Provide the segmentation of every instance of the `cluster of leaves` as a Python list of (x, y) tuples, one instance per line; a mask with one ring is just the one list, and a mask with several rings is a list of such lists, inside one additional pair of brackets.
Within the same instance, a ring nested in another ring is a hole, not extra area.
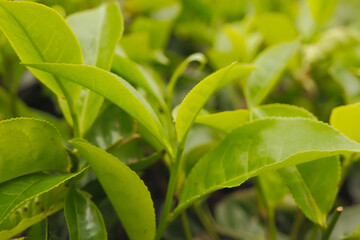
[[(0, 1), (0, 107), (0, 239), (25, 236), (30, 239), (115, 239), (126, 236), (131, 239), (190, 239), (194, 236), (215, 239), (360, 239), (360, 202), (358, 181), (360, 144), (359, 122), (360, 118), (360, 17), (357, 13), (360, 7), (357, 0), (303, 0), (297, 1), (275, 0), (128, 0), (120, 3), (93, 1), (55, 1), (50, 7), (29, 1)], [(38, 84), (35, 79), (41, 82), (43, 98), (55, 106), (50, 113), (29, 106), (19, 97)], [(350, 186), (350, 202), (339, 193), (341, 186)], [(221, 190), (234, 187), (235, 191)]]

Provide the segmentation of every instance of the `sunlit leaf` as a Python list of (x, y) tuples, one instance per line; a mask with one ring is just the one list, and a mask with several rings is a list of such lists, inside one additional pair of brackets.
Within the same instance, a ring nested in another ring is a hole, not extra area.
[(179, 204), (175, 211), (175, 215), (200, 198), (214, 191), (222, 188), (238, 186), (249, 178), (260, 174), (263, 172), (277, 169), (311, 161), (316, 159), (333, 156), (343, 153), (350, 152), (359, 152), (360, 148), (359, 144), (349, 139), (331, 127), (323, 123), (314, 120), (299, 118), (269, 118), (251, 122), (240, 127), (231, 132), (218, 146), (201, 158), (192, 170), (186, 181), (181, 195)]

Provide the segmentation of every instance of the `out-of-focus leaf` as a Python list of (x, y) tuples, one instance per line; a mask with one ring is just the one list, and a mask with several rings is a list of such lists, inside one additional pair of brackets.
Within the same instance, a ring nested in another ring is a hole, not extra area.
[(129, 137), (133, 131), (134, 127), (134, 119), (120, 108), (113, 104), (109, 104), (109, 105), (105, 107), (90, 129), (86, 132), (85, 138), (94, 145), (95, 145), (103, 149), (105, 149), (115, 143), (122, 138)]
[(232, 82), (239, 79), (249, 73), (255, 68), (249, 65), (238, 65), (234, 63), (210, 75), (203, 80), (192, 89), (185, 98), (181, 104), (179, 108), (175, 122), (175, 125), (177, 134), (177, 138), (180, 143), (184, 141), (187, 135), (197, 116), (205, 104), (208, 100), (210, 96), (223, 87)]
[(269, 171), (258, 176), (258, 184), (257, 186), (261, 189), (258, 189), (262, 195), (263, 198), (267, 209), (272, 212), (281, 202), (285, 196), (288, 192), (287, 186), (286, 185), (280, 175), (275, 171)]
[(112, 71), (136, 86), (145, 89), (146, 93), (158, 100), (160, 104), (164, 104), (162, 89), (154, 78), (152, 74), (149, 69), (141, 65), (136, 63), (127, 57), (120, 47), (118, 47), (115, 53), (114, 58), (112, 65)]
[(35, 172), (48, 170), (61, 171), (65, 171), (69, 170), (70, 162), (63, 147), (60, 134), (54, 126), (44, 121), (27, 118), (18, 118), (15, 119), (0, 121), (0, 183), (16, 177)]
[(29, 66), (43, 70), (65, 78), (69, 80), (77, 83), (103, 96), (124, 110), (146, 127), (149, 132), (163, 145), (168, 152), (173, 153), (163, 127), (158, 117), (150, 105), (139, 92), (123, 79), (102, 69), (90, 66), (70, 64), (47, 64), (26, 64)]
[(269, 118), (252, 122), (244, 125), (234, 130), (215, 148), (200, 159), (189, 175), (186, 181), (181, 195), (179, 204), (174, 211), (175, 216), (195, 201), (216, 190), (223, 188), (229, 188), (239, 185), (251, 177), (256, 176), (264, 172), (311, 161), (316, 159), (334, 156), (343, 153), (360, 151), (360, 144), (349, 139), (328, 125), (314, 120), (299, 118)]
[(360, 79), (359, 79), (346, 69), (339, 63), (335, 63), (337, 64), (332, 65), (329, 71), (329, 72), (336, 82), (340, 85), (343, 90), (344, 98), (348, 104), (354, 103), (360, 101)]
[(48, 238), (48, 223), (47, 218), (42, 221), (33, 225), (29, 230), (27, 233), (27, 239), (32, 240), (47, 240)]
[(264, 100), (267, 95), (276, 84), (279, 77), (282, 72), (285, 68), (287, 64), (297, 51), (299, 47), (299, 43), (297, 41), (282, 43), (267, 49), (258, 56), (253, 63), (258, 68), (251, 73), (247, 80), (245, 85), (244, 92), (247, 102), (247, 104), (251, 107), (258, 105)]
[(69, 230), (69, 236), (70, 240), (78, 240), (82, 239), (95, 240), (107, 240), (107, 235), (105, 225), (101, 213), (93, 202), (82, 194), (75, 186), (71, 186), (66, 196), (64, 210), (68, 228)]
[[(357, 232), (359, 228), (360, 218), (360, 205), (353, 205), (355, 206), (345, 207), (337, 222), (329, 239), (332, 240), (337, 240), (341, 239), (345, 240), (352, 240), (352, 238), (346, 238), (349, 237), (353, 234), (356, 236), (356, 230)], [(353, 239), (357, 239), (359, 238), (355, 238)]]
[(249, 122), (250, 118), (250, 111), (245, 109), (239, 109), (241, 110), (229, 111), (222, 112), (206, 115), (201, 115), (196, 118), (195, 123), (196, 123), (209, 126), (218, 129), (227, 133), (229, 133), (236, 128), (247, 122)]
[(311, 11), (312, 15), (316, 22), (320, 24), (323, 23), (331, 17), (333, 13), (338, 2), (338, 0), (307, 0), (309, 6)]
[(358, 142), (360, 142), (360, 120), (359, 122), (360, 116), (360, 101), (359, 103), (337, 107), (333, 109), (331, 115), (330, 120), (330, 124), (336, 128), (348, 137)]
[(155, 235), (155, 216), (152, 199), (148, 190), (136, 173), (131, 170), (124, 164), (115, 157), (88, 143), (83, 140), (79, 139), (77, 140), (72, 140), (71, 143), (75, 148), (77, 148), (80, 154), (89, 164), (95, 173), (115, 209), (130, 239), (154, 239)]
[[(84, 64), (95, 66), (106, 70), (110, 70), (115, 48), (123, 32), (123, 19), (119, 7), (115, 2), (101, 5), (97, 8), (70, 15), (67, 19), (68, 24), (70, 25), (80, 43), (84, 57)], [(81, 103), (78, 110), (80, 127), (81, 133), (85, 133), (94, 121), (103, 102), (103, 97), (89, 90), (84, 89), (81, 95)]]
[(259, 215), (257, 201), (255, 191), (251, 192), (245, 192), (239, 191), (229, 195), (216, 205), (214, 214), (217, 223), (225, 230), (230, 230), (238, 235), (235, 237), (242, 238), (252, 240), (263, 240), (265, 235), (264, 228), (261, 222)]
[(256, 19), (258, 28), (263, 35), (266, 42), (271, 45), (283, 42), (291, 41), (296, 39), (298, 34), (295, 26), (293, 22), (287, 15), (279, 13), (263, 13), (265, 14), (258, 15)]

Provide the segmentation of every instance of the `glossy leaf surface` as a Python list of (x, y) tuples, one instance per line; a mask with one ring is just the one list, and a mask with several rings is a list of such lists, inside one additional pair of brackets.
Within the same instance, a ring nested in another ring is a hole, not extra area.
[(78, 240), (82, 239), (95, 240), (107, 240), (107, 235), (105, 225), (101, 213), (93, 202), (82, 194), (79, 190), (72, 186), (69, 190), (66, 197), (64, 210), (67, 223), (69, 231), (70, 240)]
[[(71, 27), (80, 43), (84, 57), (84, 64), (95, 66), (106, 70), (110, 70), (115, 48), (123, 32), (123, 19), (119, 7), (116, 3), (102, 4), (96, 8), (71, 15), (66, 19), (70, 27)], [(91, 125), (97, 116), (97, 114), (103, 102), (103, 97), (92, 91), (87, 90), (83, 90), (82, 99), (82, 104), (80, 105), (79, 116), (81, 131), (84, 133)]]
[(274, 46), (267, 49), (258, 56), (253, 63), (258, 68), (251, 73), (247, 80), (244, 88), (244, 92), (248, 105), (252, 107), (260, 104), (275, 85), (280, 75), (285, 68), (290, 59), (293, 57), (299, 47), (299, 43), (296, 41), (292, 42), (288, 42), (279, 44)]
[(297, 118), (270, 118), (268, 119), (258, 120), (242, 126), (236, 129), (232, 132), (215, 148), (203, 157), (193, 169), (189, 175), (182, 191), (179, 204), (175, 211), (175, 215), (198, 199), (214, 191), (222, 188), (238, 186), (246, 180), (263, 172), (306, 162), (320, 158), (332, 156), (342, 153), (351, 152), (359, 152), (360, 148), (359, 144), (349, 139), (331, 127), (321, 122), (307, 119)]
[(63, 146), (60, 134), (54, 126), (44, 121), (27, 118), (18, 118), (0, 122), (0, 183), (16, 177), (35, 172), (47, 170), (62, 171), (68, 171), (70, 163)]
[(77, 148), (80, 154), (89, 164), (95, 173), (115, 209), (130, 239), (154, 239), (155, 235), (155, 215), (153, 205), (149, 191), (137, 174), (123, 163), (113, 156), (94, 146), (82, 140), (72, 140), (71, 143), (75, 148)]
[(163, 128), (158, 117), (152, 108), (139, 92), (123, 79), (111, 73), (95, 67), (82, 65), (64, 64), (26, 64), (29, 66), (43, 70), (65, 78), (69, 80), (77, 83), (103, 96), (124, 110), (136, 119), (150, 131), (166, 148), (170, 148), (167, 141)]
[(177, 134), (177, 138), (179, 142), (183, 142), (186, 136), (194, 122), (197, 116), (205, 104), (208, 100), (210, 96), (223, 87), (232, 82), (239, 79), (252, 71), (253, 67), (249, 65), (238, 65), (234, 63), (214, 73), (207, 77), (198, 84), (190, 91), (181, 104), (178, 111), (175, 123), (176, 130)]

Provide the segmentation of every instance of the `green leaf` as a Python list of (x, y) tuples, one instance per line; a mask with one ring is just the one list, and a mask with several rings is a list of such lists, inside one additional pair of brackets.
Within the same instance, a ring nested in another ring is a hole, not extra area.
[[(67, 19), (68, 24), (70, 25), (80, 43), (84, 57), (84, 64), (95, 66), (106, 70), (110, 70), (115, 48), (123, 32), (123, 19), (119, 7), (116, 3), (110, 3), (108, 4), (103, 4), (96, 8), (71, 15)], [(103, 97), (93, 92), (86, 89), (81, 96), (81, 102), (79, 112), (79, 119), (81, 131), (83, 134), (89, 128), (94, 121), (103, 102)]]
[(156, 81), (149, 69), (142, 65), (138, 64), (127, 57), (125, 53), (121, 52), (123, 51), (119, 46), (115, 52), (114, 59), (112, 65), (112, 71), (118, 75), (125, 79), (134, 85), (143, 88), (148, 94), (156, 99), (161, 104), (165, 103), (163, 96), (162, 89)]
[(71, 144), (78, 149), (79, 153), (89, 164), (95, 173), (117, 213), (130, 239), (150, 239), (154, 239), (155, 235), (155, 215), (153, 205), (149, 191), (137, 174), (131, 170), (124, 164), (115, 157), (92, 145), (80, 139), (71, 140)]
[(167, 98), (169, 108), (171, 108), (172, 101), (175, 87), (178, 80), (181, 75), (187, 67), (191, 62), (199, 62), (200, 64), (199, 68), (201, 68), (206, 64), (207, 60), (205, 56), (201, 53), (194, 53), (189, 56), (179, 64), (173, 73), (171, 77), (167, 86)]
[(201, 115), (196, 118), (195, 123), (196, 123), (212, 127), (219, 130), (229, 133), (236, 128), (247, 122), (249, 122), (250, 118), (250, 111), (246, 109), (239, 109), (241, 110), (229, 111), (221, 112), (213, 114), (205, 115)]
[(61, 171), (68, 171), (70, 163), (63, 146), (60, 134), (54, 126), (44, 121), (27, 118), (19, 118), (15, 119), (0, 121), (0, 183), (16, 177), (35, 172), (48, 170)]
[(4, 221), (7, 216), (15, 211), (21, 204), (42, 194), (58, 186), (68, 180), (80, 174), (80, 173), (69, 174), (51, 175), (41, 173), (37, 173), (20, 177), (0, 184), (0, 223)]
[(331, 17), (333, 13), (338, 2), (338, 0), (307, 0), (307, 2), (309, 6), (313, 17), (318, 24), (324, 23), (326, 21)]
[(134, 126), (134, 119), (120, 108), (113, 104), (109, 104), (109, 105), (104, 107), (104, 108), (100, 114), (86, 134), (85, 137), (89, 142), (98, 147), (105, 149), (110, 146), (114, 144), (118, 141), (123, 138), (130, 137), (133, 132)]
[(351, 104), (360, 101), (360, 79), (355, 76), (350, 72), (340, 63), (335, 63), (330, 67), (329, 72), (333, 79), (339, 84), (343, 91), (344, 98), (346, 102), (346, 103)]
[(217, 224), (224, 230), (228, 230), (234, 234), (234, 238), (236, 239), (259, 240), (263, 240), (265, 235), (265, 230), (261, 220), (257, 202), (256, 192), (251, 190), (244, 191), (237, 191), (233, 193), (228, 195), (223, 199), (215, 206), (214, 213)]
[(360, 117), (360, 101), (359, 103), (348, 105), (340, 106), (333, 109), (331, 113), (330, 120), (330, 124), (341, 132), (348, 137), (358, 142), (360, 142), (360, 125), (359, 121)]
[(267, 119), (257, 120), (239, 127), (232, 132), (215, 148), (203, 157), (192, 170), (188, 177), (181, 194), (179, 205), (174, 211), (175, 216), (195, 201), (204, 196), (214, 191), (222, 188), (238, 186), (251, 177), (256, 176), (264, 172), (302, 163), (325, 157), (334, 156), (343, 153), (360, 151), (360, 145), (344, 136), (328, 125), (314, 120), (299, 118), (269, 118)]
[(70, 240), (75, 240), (86, 239), (91, 240), (93, 239), (98, 240), (107, 239), (107, 235), (105, 225), (101, 213), (93, 202), (82, 194), (76, 187), (72, 186), (69, 190), (66, 196), (65, 205), (64, 209), (65, 213), (66, 220), (68, 227)]
[(257, 25), (260, 31), (264, 37), (266, 42), (270, 45), (288, 41), (291, 41), (296, 39), (298, 35), (296, 27), (291, 19), (287, 15), (280, 13), (265, 13), (258, 15), (256, 19)]
[(269, 212), (272, 212), (281, 202), (285, 196), (288, 192), (288, 189), (286, 185), (280, 175), (275, 171), (271, 171), (260, 174), (258, 177), (258, 184), (257, 186), (260, 193), (263, 196), (266, 207)]
[(59, 210), (63, 207), (63, 201), (67, 190), (62, 184), (68, 180), (80, 174), (82, 171), (72, 174), (50, 175), (42, 173), (37, 173), (20, 177), (0, 184), (0, 239), (6, 239), (23, 231), (30, 226), (40, 221)]
[(249, 65), (242, 65), (234, 63), (210, 75), (203, 80), (192, 89), (185, 98), (181, 104), (178, 111), (175, 123), (176, 130), (177, 134), (177, 138), (180, 143), (184, 142), (186, 137), (196, 118), (199, 113), (212, 94), (233, 81), (238, 80), (253, 70), (253, 67)]
[[(62, 63), (67, 63), (82, 64), (82, 55), (80, 46), (75, 36), (60, 14), (54, 10), (43, 5), (24, 1), (0, 1), (0, 27), (6, 36), (22, 62), (26, 62), (39, 63), (43, 62)], [(54, 78), (52, 75), (35, 69), (31, 69), (32, 73), (44, 84), (48, 87), (61, 98), (65, 97), (58, 83), (59, 79)], [(64, 82), (64, 88), (72, 98), (73, 102), (68, 104), (74, 104), (80, 93), (80, 86), (71, 82)]]
[(252, 107), (260, 104), (265, 98), (276, 84), (279, 77), (285, 68), (287, 64), (297, 51), (299, 47), (299, 43), (296, 41), (279, 44), (269, 48), (264, 51), (257, 57), (253, 63), (255, 65), (259, 68), (252, 72), (247, 80), (244, 88), (244, 92), (247, 102), (248, 106)]
[(271, 104), (263, 105), (256, 107), (252, 108), (251, 112), (251, 116), (253, 120), (270, 117), (300, 117), (312, 119), (316, 119), (316, 117), (310, 112), (303, 108), (292, 105), (275, 103), (276, 104)]
[(67, 190), (65, 187), (58, 187), (29, 200), (20, 205), (13, 213), (7, 217), (5, 221), (0, 224), (0, 239), (7, 239), (16, 235), (22, 232), (31, 226), (39, 222), (63, 208), (65, 195)]
[(163, 128), (158, 117), (153, 109), (140, 93), (133, 88), (130, 84), (120, 77), (99, 68), (84, 65), (64, 64), (26, 64), (26, 65), (52, 73), (79, 84), (103, 96), (121, 108), (137, 120), (149, 130), (159, 142), (161, 142), (171, 155), (172, 151)]
[[(326, 218), (332, 206), (337, 194), (340, 177), (340, 168), (338, 156), (332, 156), (297, 165), (279, 169), (278, 171), (289, 188), (294, 200), (307, 217), (314, 222), (324, 227), (326, 223)], [(316, 120), (316, 117), (309, 112), (302, 108), (284, 104), (270, 104), (259, 107), (253, 109), (253, 116), (258, 118), (275, 117), (302, 117)], [(274, 204), (279, 203), (281, 197), (283, 193), (278, 190), (282, 188), (282, 182), (276, 181), (273, 176), (269, 179), (265, 176), (259, 175), (260, 185), (264, 190), (265, 200), (271, 208), (276, 206)], [(276, 188), (280, 193), (277, 195), (273, 188)], [(270, 172), (270, 175), (275, 173)]]
[(293, 166), (287, 168), (283, 168), (278, 170), (280, 174), (286, 182), (295, 201), (299, 207), (309, 219), (323, 227), (326, 227), (326, 218), (334, 203), (339, 188), (340, 170), (339, 158), (336, 155), (331, 157), (322, 158), (314, 161)]
[(316, 119), (314, 115), (306, 110), (302, 108), (296, 106), (284, 104), (277, 104), (272, 104), (262, 105), (254, 108), (250, 111), (246, 109), (242, 109), (233, 111), (227, 111), (206, 115), (201, 115), (196, 118), (195, 123), (206, 125), (222, 131), (228, 133), (246, 123), (250, 121), (250, 119), (255, 120), (260, 118), (273, 117), (302, 117), (307, 118)]
[(29, 230), (27, 234), (27, 239), (30, 240), (47, 240), (48, 238), (48, 224), (47, 217), (46, 219), (40, 222), (33, 225)]

